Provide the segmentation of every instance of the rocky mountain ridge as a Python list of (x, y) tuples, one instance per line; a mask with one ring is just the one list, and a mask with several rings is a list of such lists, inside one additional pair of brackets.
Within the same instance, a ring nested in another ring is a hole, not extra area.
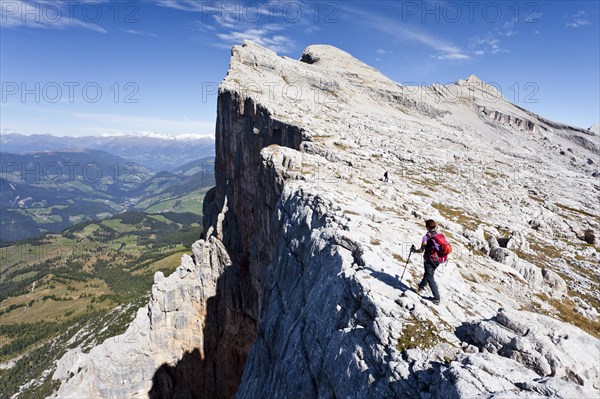
[[(449, 86), (403, 87), (338, 48), (320, 45), (308, 47), (298, 62), (248, 42), (233, 48), (230, 69), (219, 90), (216, 141), (216, 186), (204, 199), (205, 236), (193, 246), (193, 257), (184, 257), (178, 271), (167, 278), (157, 273), (149, 306), (140, 310), (128, 332), (85, 353), (70, 352), (60, 362), (55, 377), (63, 382), (55, 397), (180, 397), (442, 397), (597, 397), (600, 391), (598, 320), (599, 281), (597, 232), (600, 228), (598, 170), (599, 138), (589, 131), (551, 122), (503, 100), (494, 89), (473, 76)], [(422, 276), (421, 261), (412, 255), (404, 280), (399, 281), (411, 244), (419, 243), (425, 217), (436, 219), (455, 249), (450, 261), (436, 271), (443, 301), (438, 307), (412, 291)], [(391, 181), (381, 181), (386, 170)]]

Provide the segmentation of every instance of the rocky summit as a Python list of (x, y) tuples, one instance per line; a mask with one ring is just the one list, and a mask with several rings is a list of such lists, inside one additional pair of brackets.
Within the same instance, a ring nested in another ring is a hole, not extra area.
[[(251, 43), (233, 47), (229, 71), (220, 86), (216, 127), (216, 186), (206, 196), (203, 208), (205, 233), (168, 278), (157, 272), (148, 307), (141, 308), (125, 334), (109, 339), (86, 354), (75, 347), (60, 360), (54, 378), (62, 382), (55, 398), (421, 398), (598, 398), (600, 394), (600, 358), (599, 183), (600, 136), (592, 129), (581, 129), (551, 121), (506, 101), (497, 87), (472, 76), (452, 84), (421, 87), (400, 85), (340, 49), (324, 45), (309, 46), (296, 61)], [(435, 306), (426, 292), (415, 293), (424, 271), (420, 254), (408, 254), (412, 244), (419, 245), (428, 219), (434, 219), (454, 249), (447, 262), (435, 271), (442, 302)]]

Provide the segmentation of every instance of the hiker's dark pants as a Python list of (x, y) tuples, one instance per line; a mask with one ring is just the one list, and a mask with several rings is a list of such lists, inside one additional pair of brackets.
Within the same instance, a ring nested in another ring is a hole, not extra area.
[(432, 292), (434, 299), (439, 301), (440, 297), (437, 285), (434, 278), (435, 269), (439, 266), (439, 262), (434, 261), (430, 260), (426, 260), (424, 263), (424, 275), (422, 280), (419, 284), (419, 289), (423, 289), (428, 284)]

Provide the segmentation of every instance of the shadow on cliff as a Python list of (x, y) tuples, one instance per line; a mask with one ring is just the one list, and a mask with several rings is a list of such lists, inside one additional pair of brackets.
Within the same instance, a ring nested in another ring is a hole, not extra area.
[(365, 267), (363, 268), (371, 270), (370, 276), (376, 278), (395, 289), (398, 289), (402, 291), (413, 290), (401, 281), (399, 276), (394, 277), (386, 273), (381, 271), (375, 270), (369, 267)]
[(241, 316), (229, 311), (231, 302), (239, 299), (231, 297), (225, 287), (238, 284), (240, 280), (239, 272), (233, 267), (227, 267), (217, 281), (217, 294), (207, 300), (205, 322), (203, 332), (203, 354), (200, 348), (195, 348), (191, 351), (185, 352), (181, 358), (174, 364), (164, 363), (156, 371), (152, 379), (152, 385), (148, 394), (150, 399), (190, 399), (203, 398), (226, 399), (235, 397), (249, 349), (256, 335), (241, 328), (234, 332), (227, 331), (226, 325)]
[(155, 373), (152, 379), (152, 385), (151, 389), (148, 393), (150, 399), (195, 398), (194, 392), (195, 392), (194, 386), (189, 383), (194, 381), (189, 378), (195, 374), (199, 374), (203, 367), (203, 362), (198, 347), (190, 352), (186, 352), (180, 360), (174, 365), (165, 363), (160, 366)]

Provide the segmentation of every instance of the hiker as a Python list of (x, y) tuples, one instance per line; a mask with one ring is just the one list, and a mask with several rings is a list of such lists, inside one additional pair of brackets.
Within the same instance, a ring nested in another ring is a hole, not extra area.
[(452, 249), (445, 239), (445, 237), (437, 232), (437, 226), (434, 220), (428, 219), (425, 223), (427, 233), (423, 236), (421, 246), (418, 250), (413, 244), (410, 251), (420, 253), (424, 252), (424, 275), (416, 290), (418, 294), (428, 284), (432, 292), (433, 296), (432, 302), (437, 305), (440, 303), (440, 297), (437, 285), (434, 276), (436, 268), (442, 263), (447, 261), (447, 256)]
[(383, 180), (384, 182), (388, 182), (388, 171), (386, 170), (384, 174), (384, 178)]

